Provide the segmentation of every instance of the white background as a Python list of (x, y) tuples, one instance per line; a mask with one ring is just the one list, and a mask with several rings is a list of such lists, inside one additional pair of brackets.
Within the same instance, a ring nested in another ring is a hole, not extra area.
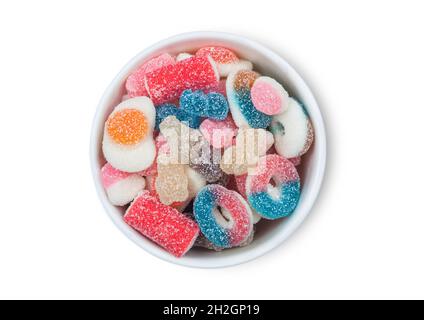
[[(424, 201), (423, 175), (424, 10), (421, 1), (259, 1), (254, 2), (220, 1), (122, 1), (40, 1), (2, 1), (0, 5), (0, 131), (1, 153), (0, 198), (0, 298), (7, 298), (279, 298), (424, 298)], [(97, 103), (107, 85), (124, 64), (142, 49), (163, 38), (179, 33), (197, 30), (227, 31), (250, 37), (278, 51), (298, 70), (315, 92), (327, 124), (329, 145), (327, 173), (321, 194), (310, 216), (296, 234), (282, 246), (261, 258), (241, 266), (216, 270), (199, 270), (172, 265), (147, 254), (118, 231), (106, 215), (96, 195), (89, 166), (88, 151), (90, 127)]]

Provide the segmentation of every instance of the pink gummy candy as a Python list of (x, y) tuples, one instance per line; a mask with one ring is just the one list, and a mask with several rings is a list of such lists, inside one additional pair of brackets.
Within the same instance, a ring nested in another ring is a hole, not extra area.
[(178, 62), (175, 64), (165, 66), (146, 74), (145, 79), (146, 88), (152, 100), (155, 105), (172, 101), (179, 97), (183, 91), (187, 89), (196, 90), (204, 89), (218, 84), (219, 76), (215, 63), (210, 57), (193, 57)]
[(205, 119), (201, 124), (199, 128), (202, 134), (209, 143), (216, 149), (225, 148), (233, 144), (233, 139), (236, 135), (237, 131), (237, 128), (232, 118), (229, 115), (225, 120), (221, 121), (210, 119)]
[(188, 218), (177, 210), (169, 206), (163, 204), (154, 196), (148, 191), (143, 191), (132, 203), (124, 215), (124, 221), (129, 225), (164, 248), (173, 255), (177, 257), (183, 256), (193, 245), (199, 233), (199, 227), (194, 221)]
[(251, 99), (253, 104), (256, 109), (268, 115), (274, 115), (279, 114), (283, 112), (287, 109), (289, 96), (283, 86), (273, 79), (269, 77), (262, 76), (256, 79), (251, 89)]
[(125, 85), (128, 93), (128, 97), (143, 96), (148, 96), (148, 93), (145, 87), (145, 74), (165, 66), (175, 64), (175, 58), (170, 55), (171, 54), (166, 53), (154, 58), (149, 60), (143, 64), (138, 68), (128, 77)]
[(131, 175), (133, 175), (130, 173), (121, 171), (115, 168), (108, 163), (107, 163), (102, 167), (101, 171), (101, 175), (102, 183), (105, 189), (109, 188), (109, 187), (115, 183), (124, 179), (125, 179)]

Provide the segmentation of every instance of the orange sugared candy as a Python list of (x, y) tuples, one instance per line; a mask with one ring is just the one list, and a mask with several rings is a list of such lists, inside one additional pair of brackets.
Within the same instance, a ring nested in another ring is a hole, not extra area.
[(107, 124), (107, 130), (110, 137), (117, 143), (127, 145), (131, 145), (135, 144), (139, 142), (145, 137), (148, 132), (149, 124), (144, 113), (136, 109), (124, 109), (115, 113), (108, 119)]

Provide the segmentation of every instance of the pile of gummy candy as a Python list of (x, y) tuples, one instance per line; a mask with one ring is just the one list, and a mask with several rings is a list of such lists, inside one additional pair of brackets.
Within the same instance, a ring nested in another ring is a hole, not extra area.
[(102, 182), (111, 203), (117, 206), (127, 206), (123, 219), (127, 224), (178, 258), (195, 246), (218, 251), (228, 248), (246, 246), (253, 241), (256, 224), (262, 219), (273, 220), (289, 216), (296, 208), (300, 195), (300, 179), (296, 167), (301, 163), (301, 156), (307, 152), (313, 141), (313, 128), (304, 106), (289, 95), (282, 85), (274, 79), (255, 72), (251, 62), (240, 58), (232, 51), (223, 47), (210, 46), (201, 48), (195, 53), (181, 53), (176, 56), (165, 53), (151, 59), (141, 65), (130, 74), (125, 83), (126, 93), (108, 117), (104, 127), (103, 153), (107, 162), (101, 170)]

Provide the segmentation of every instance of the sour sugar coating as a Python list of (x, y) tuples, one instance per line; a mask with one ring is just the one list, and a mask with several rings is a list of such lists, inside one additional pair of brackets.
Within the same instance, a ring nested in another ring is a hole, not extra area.
[(201, 120), (201, 118), (195, 115), (186, 112), (180, 108), (178, 108), (173, 104), (168, 103), (158, 106), (156, 109), (156, 118), (155, 129), (159, 131), (159, 125), (166, 117), (171, 116), (175, 116), (179, 120), (187, 124), (192, 128), (199, 128)]
[(218, 149), (213, 149), (200, 133), (200, 135), (196, 135), (192, 135), (191, 143), (190, 156), (189, 166), (201, 174), (205, 178), (208, 183), (212, 183), (223, 184), (228, 180), (226, 173), (222, 170), (220, 166), (221, 156), (221, 151)]
[(233, 138), (235, 137), (237, 132), (237, 128), (232, 119), (230, 115), (224, 120), (220, 121), (211, 119), (205, 119), (200, 125), (199, 129), (206, 140), (215, 148), (219, 149), (228, 147), (232, 145)]
[[(201, 232), (195, 242), (194, 247), (198, 247), (219, 252), (224, 250), (225, 249), (217, 246), (216, 246), (207, 239)], [(243, 247), (249, 245), (253, 242), (254, 238), (255, 230), (255, 226), (253, 226), (252, 232), (246, 240), (237, 247)]]
[(114, 168), (107, 162), (101, 169), (101, 176), (103, 187), (105, 188), (109, 201), (114, 205), (123, 206), (131, 202), (145, 187), (145, 179), (137, 173), (129, 173), (118, 170)]
[(188, 180), (185, 169), (186, 165), (172, 161), (172, 159), (169, 154), (159, 153), (157, 160), (157, 169), (158, 175), (155, 182), (155, 188), (161, 202), (167, 205), (169, 205), (175, 202), (182, 202), (187, 200), (189, 196), (188, 187)]
[(217, 120), (223, 120), (227, 117), (229, 109), (228, 103), (226, 98), (221, 93), (211, 92), (207, 94), (200, 90), (195, 91), (189, 90), (185, 90), (182, 94), (179, 102), (181, 110), (187, 113), (192, 114), (199, 117), (205, 117)]
[(229, 147), (224, 151), (220, 165), (221, 169), (228, 174), (241, 175), (247, 173), (255, 168), (260, 157), (266, 154), (267, 150), (273, 145), (274, 139), (271, 133), (263, 129), (239, 129), (238, 133), (236, 137), (235, 145)]
[(226, 91), (230, 109), (234, 121), (239, 128), (244, 128), (248, 127), (255, 128), (267, 128), (271, 122), (272, 117), (257, 110), (253, 104), (251, 97), (251, 89), (255, 81), (260, 76), (256, 72), (248, 70), (240, 70), (231, 73), (228, 77), (226, 83)]
[(209, 144), (204, 140), (203, 136), (198, 136), (198, 142), (192, 140), (192, 147), (190, 151), (190, 159), (189, 166), (201, 174), (205, 178), (208, 183), (212, 183), (223, 184), (228, 181), (228, 177), (226, 173), (221, 169), (220, 165), (221, 157), (221, 153), (219, 149), (211, 148)]
[(209, 183), (213, 183), (223, 185), (225, 185), (228, 180), (228, 175), (223, 172), (220, 168), (220, 167), (219, 163), (214, 163), (210, 164), (206, 164), (192, 165), (191, 167), (205, 177), (206, 181)]
[(116, 169), (127, 172), (138, 172), (146, 169), (153, 164), (156, 156), (156, 150), (153, 135), (156, 111), (152, 101), (146, 97), (136, 97), (122, 102), (116, 106), (108, 118), (105, 124), (102, 147), (105, 158)]
[[(193, 169), (185, 165), (185, 174), (188, 180), (188, 198), (184, 201), (179, 201), (173, 202), (170, 206), (177, 208), (181, 207), (183, 203), (184, 203), (188, 200), (194, 199), (197, 194), (206, 184), (206, 179), (199, 173)], [(159, 196), (156, 190), (156, 182), (157, 176), (150, 176), (146, 178), (146, 188), (154, 195)]]
[(262, 76), (256, 79), (251, 89), (251, 97), (254, 107), (261, 112), (268, 115), (274, 115), (279, 114), (283, 112), (287, 109), (289, 96), (287, 92), (282, 85), (272, 78), (266, 76)]
[(124, 215), (124, 221), (142, 234), (158, 244), (174, 256), (179, 257), (183, 256), (193, 245), (199, 233), (199, 228), (195, 222), (184, 215), (177, 210), (161, 203), (156, 196), (151, 195), (149, 191), (143, 191), (132, 203)]
[(237, 55), (232, 51), (224, 47), (216, 46), (208, 46), (199, 49), (196, 53), (196, 56), (201, 56), (203, 57), (210, 56), (217, 64), (220, 76), (225, 77), (230, 73), (236, 70), (245, 69), (251, 70), (254, 67), (250, 61), (244, 60), (239, 59)]
[(247, 176), (246, 185), (246, 193), (249, 202), (253, 209), (264, 218), (272, 220), (288, 216), (294, 211), (298, 203), (300, 195), (300, 181), (298, 173), (295, 167), (290, 161), (283, 157), (275, 154), (270, 154), (261, 158), (254, 174)]
[(248, 238), (252, 231), (253, 226), (252, 221), (252, 213), (250, 207), (240, 194), (219, 185), (213, 184), (204, 187), (198, 194), (194, 203), (194, 215), (202, 232), (205, 236), (213, 245), (224, 248), (228, 248), (238, 246)]
[[(159, 196), (156, 190), (156, 183), (157, 175), (158, 174), (146, 177), (146, 187), (145, 189), (149, 191), (153, 196), (157, 197), (160, 202), (160, 200)], [(181, 212), (185, 209), (185, 206), (189, 203), (190, 199), (188, 199), (184, 201), (178, 201), (172, 202), (169, 206), (176, 209)]]
[(235, 179), (237, 190), (243, 197), (243, 198), (247, 199), (246, 190), (246, 185), (247, 173), (245, 174), (235, 176), (234, 175)]
[(164, 53), (159, 56), (149, 60), (136, 69), (127, 79), (125, 86), (129, 97), (142, 96), (148, 96), (148, 93), (145, 87), (145, 74), (165, 66), (175, 64), (175, 59), (169, 53)]
[(293, 158), (301, 156), (307, 152), (313, 141), (314, 136), (312, 124), (304, 107), (299, 102), (292, 98), (289, 98), (288, 108), (284, 113), (274, 116), (271, 124), (270, 129), (274, 136), (275, 142), (275, 148), (278, 154), (287, 158)]
[(210, 57), (193, 57), (178, 62), (175, 64), (162, 67), (146, 74), (145, 78), (146, 88), (151, 98), (155, 105), (171, 102), (180, 97), (183, 91), (188, 89), (195, 90), (200, 90), (212, 86), (217, 85), (219, 80), (219, 75), (216, 68), (215, 62)]
[(219, 164), (221, 155), (219, 150), (214, 150), (203, 136), (199, 130), (190, 128), (180, 121), (174, 116), (168, 116), (160, 125), (160, 130), (167, 140), (171, 148), (171, 154), (174, 161), (179, 161), (180, 163), (187, 164), (204, 176), (209, 183), (222, 179), (225, 174), (221, 169)]
[[(240, 194), (243, 198), (247, 200), (246, 190), (246, 186), (247, 174), (242, 174), (244, 175), (233, 176), (235, 177), (236, 189)], [(262, 218), (255, 210), (251, 208), (252, 211), (253, 223), (254, 224), (258, 223)]]

